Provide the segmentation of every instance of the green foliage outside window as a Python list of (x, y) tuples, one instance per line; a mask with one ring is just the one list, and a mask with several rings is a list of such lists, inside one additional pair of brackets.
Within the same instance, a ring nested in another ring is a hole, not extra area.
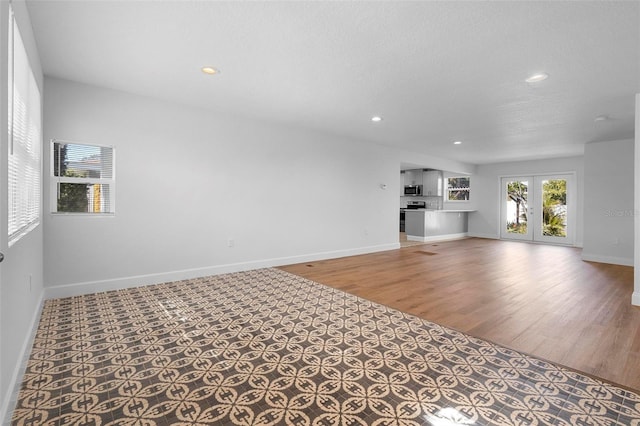
[(543, 235), (550, 236), (566, 237), (566, 193), (567, 195), (566, 185), (567, 181), (563, 179), (551, 180), (543, 182)]
[(527, 182), (514, 181), (507, 184), (507, 197), (514, 202), (516, 207), (515, 220), (507, 223), (507, 231), (510, 233), (527, 234), (527, 208), (528, 186)]
[(88, 184), (64, 183), (59, 183), (59, 197), (57, 201), (57, 212), (84, 213), (88, 211), (89, 202), (88, 197)]

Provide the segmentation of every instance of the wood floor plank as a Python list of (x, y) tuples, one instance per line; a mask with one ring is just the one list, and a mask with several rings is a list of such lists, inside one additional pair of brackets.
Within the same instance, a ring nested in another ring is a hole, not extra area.
[(640, 391), (640, 308), (630, 304), (633, 288), (633, 267), (581, 261), (581, 249), (575, 248), (473, 238), (462, 240), (413, 246), (385, 252), (285, 266), (281, 269), (464, 332)]

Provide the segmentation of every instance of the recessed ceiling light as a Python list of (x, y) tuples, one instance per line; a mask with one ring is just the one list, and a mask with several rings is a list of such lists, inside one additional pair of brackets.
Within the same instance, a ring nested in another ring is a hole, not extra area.
[(371, 118), (371, 121), (374, 122), (378, 122), (382, 121), (382, 117), (378, 116), (375, 116)]
[(532, 75), (524, 81), (526, 81), (528, 83), (534, 83), (542, 81), (547, 79), (550, 76), (546, 73), (537, 73)]
[(217, 74), (221, 73), (220, 72), (219, 70), (213, 67), (207, 66), (201, 68), (201, 71), (206, 74), (212, 75)]
[(598, 122), (610, 120), (610, 117), (606, 115), (599, 115), (593, 120), (596, 122)]
[(454, 141), (453, 143), (454, 145), (458, 145), (462, 144), (462, 141)]

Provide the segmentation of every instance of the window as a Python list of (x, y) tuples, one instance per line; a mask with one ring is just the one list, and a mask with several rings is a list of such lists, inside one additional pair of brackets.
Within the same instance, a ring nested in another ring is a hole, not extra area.
[(449, 177), (447, 180), (447, 201), (468, 201), (470, 197), (470, 177)]
[(84, 213), (95, 214), (114, 213), (114, 194), (115, 190), (114, 169), (114, 147), (80, 143), (76, 143), (53, 140), (51, 157), (52, 161), (52, 193), (54, 197), (51, 203), (52, 212), (63, 213)]
[(41, 209), (41, 153), (42, 149), (41, 134), (41, 106), (40, 93), (28, 59), (24, 44), (12, 12), (10, 12), (8, 48), (9, 52), (8, 83), (8, 223), (8, 241), (10, 245), (16, 242), (39, 224)]

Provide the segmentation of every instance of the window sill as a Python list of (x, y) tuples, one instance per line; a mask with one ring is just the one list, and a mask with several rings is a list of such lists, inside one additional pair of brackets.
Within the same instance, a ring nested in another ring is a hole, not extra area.
[(24, 237), (39, 226), (40, 224), (40, 220), (37, 221), (27, 226), (22, 230), (9, 238), (8, 241), (8, 247), (10, 247), (21, 240)]
[(97, 217), (101, 218), (110, 217), (115, 217), (115, 213), (90, 213), (70, 212), (50, 212), (51, 217)]

